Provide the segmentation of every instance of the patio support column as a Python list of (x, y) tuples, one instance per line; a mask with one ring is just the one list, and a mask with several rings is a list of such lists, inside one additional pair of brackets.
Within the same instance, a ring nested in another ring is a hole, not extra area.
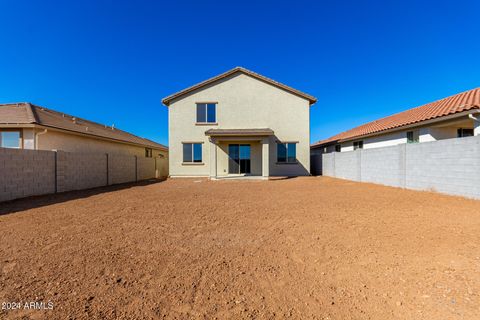
[(269, 157), (269, 139), (268, 137), (262, 139), (262, 176), (265, 177), (269, 177), (269, 162), (270, 164)]
[(210, 178), (217, 178), (217, 141), (213, 138), (209, 138), (210, 144)]

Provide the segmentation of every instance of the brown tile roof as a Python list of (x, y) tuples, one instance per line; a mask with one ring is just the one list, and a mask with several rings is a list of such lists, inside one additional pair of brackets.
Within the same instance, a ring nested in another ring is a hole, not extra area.
[(249, 70), (242, 67), (236, 67), (226, 72), (201, 82), (171, 95), (163, 99), (162, 102), (164, 105), (169, 106), (170, 102), (173, 100), (191, 92), (205, 86), (227, 77), (238, 72), (246, 74), (252, 77), (260, 80), (282, 89), (286, 91), (309, 100), (310, 104), (311, 105), (317, 102), (316, 98), (293, 88), (271, 79)]
[(0, 123), (5, 124), (33, 123), (36, 121), (36, 120), (32, 112), (31, 108), (27, 108), (23, 102), (18, 104), (10, 104), (0, 105)]
[(408, 110), (359, 126), (326, 139), (312, 144), (311, 147), (319, 146), (334, 142), (349, 140), (376, 133), (418, 123), (420, 126), (422, 121), (430, 120), (450, 115), (475, 109), (480, 109), (480, 88), (470, 90), (433, 102)]
[(269, 136), (274, 134), (274, 130), (267, 128), (263, 128), (259, 129), (209, 129), (204, 133), (208, 136)]
[(144, 138), (139, 137), (121, 130), (87, 120), (28, 103), (14, 103), (10, 104), (0, 104), (0, 124), (33, 124), (65, 130), (97, 137), (112, 139), (122, 142), (140, 145), (147, 147), (163, 150), (169, 150), (166, 146)]

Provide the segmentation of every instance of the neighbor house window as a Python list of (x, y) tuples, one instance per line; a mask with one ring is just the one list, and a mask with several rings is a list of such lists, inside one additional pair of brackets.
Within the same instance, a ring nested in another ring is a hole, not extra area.
[(152, 157), (152, 149), (150, 148), (145, 148), (145, 157), (150, 158)]
[(459, 128), (457, 131), (457, 135), (459, 138), (462, 137), (467, 137), (474, 136), (474, 130), (472, 129)]
[(0, 131), (0, 147), (7, 148), (21, 148), (21, 136), (20, 131)]
[(418, 143), (419, 141), (419, 132), (417, 131), (408, 131), (407, 134), (407, 143)]
[(202, 144), (200, 143), (184, 143), (183, 146), (183, 162), (186, 163), (201, 163), (202, 161)]
[(342, 145), (339, 144), (335, 145), (335, 152), (341, 152), (341, 146)]
[(199, 123), (216, 123), (216, 104), (214, 103), (198, 103), (196, 104), (197, 110), (197, 115), (196, 122)]
[(361, 149), (363, 149), (363, 141), (357, 141), (353, 143), (354, 150)]
[(277, 143), (277, 162), (280, 163), (293, 163), (297, 162), (296, 155), (296, 143)]

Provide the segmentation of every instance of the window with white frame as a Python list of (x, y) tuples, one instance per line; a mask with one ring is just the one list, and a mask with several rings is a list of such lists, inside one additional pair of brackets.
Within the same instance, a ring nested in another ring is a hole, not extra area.
[(0, 147), (7, 148), (21, 148), (21, 132), (19, 131), (13, 131), (10, 130), (6, 131), (0, 131)]
[(278, 142), (277, 145), (277, 162), (280, 163), (295, 163), (297, 162), (296, 153), (296, 143), (284, 143)]
[(183, 143), (183, 162), (186, 163), (202, 163), (202, 144), (200, 143)]
[(201, 124), (206, 123), (216, 123), (216, 104), (214, 103), (197, 103), (196, 106), (196, 122)]

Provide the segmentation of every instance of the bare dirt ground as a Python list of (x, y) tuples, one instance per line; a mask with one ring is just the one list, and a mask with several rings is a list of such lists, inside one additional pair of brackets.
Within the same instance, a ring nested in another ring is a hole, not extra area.
[(53, 310), (20, 309), (0, 312), (0, 318), (65, 319), (284, 319), (480, 319), (480, 202), (431, 193), (410, 191), (332, 179), (311, 177), (271, 181), (218, 181), (172, 180), (148, 185), (121, 187), (27, 199), (0, 205), (0, 302), (52, 302)]

